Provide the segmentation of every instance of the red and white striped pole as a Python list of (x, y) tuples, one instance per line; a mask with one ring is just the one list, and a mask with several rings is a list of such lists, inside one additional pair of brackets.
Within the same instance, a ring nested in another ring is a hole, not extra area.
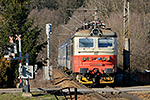
[(21, 46), (21, 35), (17, 36), (17, 34), (14, 36), (18, 37), (15, 39), (19, 41), (19, 59), (20, 57), (19, 64), (19, 70), (18, 68), (19, 72), (20, 84), (21, 82), (23, 86), (22, 73), (22, 59)]

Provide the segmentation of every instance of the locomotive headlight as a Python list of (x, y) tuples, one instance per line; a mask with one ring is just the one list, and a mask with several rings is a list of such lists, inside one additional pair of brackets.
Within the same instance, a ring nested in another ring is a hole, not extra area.
[(114, 69), (110, 68), (106, 68), (104, 69), (104, 73), (108, 74), (107, 73), (109, 74), (114, 73)]
[(86, 61), (86, 58), (84, 57), (81, 59), (84, 61)]
[(107, 61), (111, 60), (110, 59), (110, 57), (107, 57)]
[(99, 32), (98, 29), (94, 29), (93, 32), (94, 35), (98, 35)]
[(101, 59), (104, 61), (107, 59), (104, 57)]
[(86, 60), (90, 60), (89, 56), (88, 58), (87, 56)]

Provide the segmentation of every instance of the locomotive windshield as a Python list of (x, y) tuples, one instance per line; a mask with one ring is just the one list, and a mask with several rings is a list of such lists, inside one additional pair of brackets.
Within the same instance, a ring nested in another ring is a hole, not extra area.
[(79, 47), (94, 47), (94, 39), (82, 38), (80, 38), (79, 41)]
[(98, 47), (112, 47), (113, 45), (112, 46), (113, 42), (113, 39), (111, 38), (99, 38), (98, 41)]

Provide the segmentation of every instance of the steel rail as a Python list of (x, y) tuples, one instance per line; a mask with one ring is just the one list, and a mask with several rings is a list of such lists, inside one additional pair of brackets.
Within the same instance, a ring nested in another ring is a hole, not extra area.
[[(117, 94), (122, 96), (130, 100), (141, 100), (141, 99), (132, 95), (127, 93), (127, 92), (119, 90), (120, 89), (113, 88), (108, 86), (107, 88), (108, 88), (107, 92), (106, 90), (104, 91), (100, 91), (102, 92), (111, 93), (112, 94), (117, 93)], [(100, 90), (96, 89), (94, 90), (98, 92)], [(110, 88), (111, 89), (109, 89), (109, 88)]]
[(117, 89), (113, 89), (119, 91), (121, 94), (122, 95), (127, 98), (131, 100), (143, 100), (132, 95), (125, 92), (126, 91), (121, 91)]

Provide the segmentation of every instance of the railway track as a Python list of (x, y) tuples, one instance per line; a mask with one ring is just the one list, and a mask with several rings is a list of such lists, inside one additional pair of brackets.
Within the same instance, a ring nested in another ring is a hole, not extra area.
[[(72, 76), (70, 76), (64, 72), (55, 67), (56, 71), (57, 70), (65, 76), (69, 78), (71, 81), (72, 79), (72, 83), (76, 85), (78, 86), (76, 87), (80, 87), (82, 89), (87, 89), (89, 90), (84, 92), (89, 92), (87, 91), (95, 92), (93, 94), (97, 99), (104, 100), (109, 100), (107, 98), (98, 93), (98, 92), (91, 89), (82, 84), (81, 84), (75, 80), (74, 79)], [(84, 95), (83, 91), (85, 90), (79, 90), (82, 91), (82, 92)], [(67, 90), (66, 92), (68, 92)]]
[(86, 89), (88, 91), (86, 92), (90, 92), (94, 93), (92, 95), (97, 98), (99, 99), (97, 100), (142, 100), (125, 92), (111, 87), (107, 87), (102, 90), (101, 88), (89, 88), (86, 86), (82, 84), (81, 84), (75, 80), (74, 79), (72, 76), (70, 76), (64, 72), (59, 69), (55, 67), (56, 71), (57, 70), (61, 73), (67, 78), (69, 79), (67, 80), (70, 80), (75, 86), (80, 88), (80, 91), (84, 92), (83, 91), (82, 89)]
[(88, 89), (85, 85), (81, 84), (74, 80), (74, 78), (70, 76), (56, 67), (54, 69), (58, 71), (58, 72), (62, 74), (63, 77), (64, 75), (64, 78), (59, 81), (53, 83), (55, 84), (55, 85), (63, 81), (64, 80), (70, 80), (73, 85), (74, 83), (74, 87), (75, 86), (78, 88), (83, 88)]
[(98, 92), (98, 93), (107, 98), (107, 100), (142, 100), (134, 96), (127, 93), (127, 92), (116, 89), (114, 88), (108, 87), (106, 88), (104, 89), (106, 90), (98, 89), (94, 89), (94, 88), (92, 89)]
[(131, 100), (142, 100), (134, 96), (129, 94), (126, 92), (121, 91), (117, 89), (113, 89), (119, 91), (119, 95), (120, 94), (127, 98)]

